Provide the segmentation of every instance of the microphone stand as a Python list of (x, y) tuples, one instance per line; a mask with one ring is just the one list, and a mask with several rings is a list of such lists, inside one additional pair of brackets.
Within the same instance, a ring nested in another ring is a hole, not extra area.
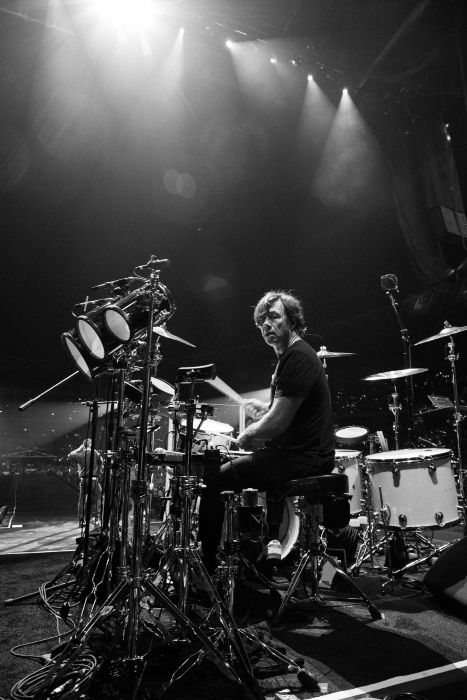
[[(398, 291), (397, 284), (392, 288), (384, 290), (389, 298), (400, 328), (402, 342), (403, 364), (403, 369), (408, 369), (412, 368), (411, 340), (408, 331), (404, 326), (399, 310), (398, 303), (394, 295), (394, 291)], [(414, 443), (414, 430), (413, 415), (414, 395), (413, 376), (405, 377), (405, 385), (406, 389), (405, 396), (405, 401), (407, 409), (408, 422), (407, 425), (407, 442), (409, 447), (413, 447)], [(398, 444), (395, 449), (399, 449)]]

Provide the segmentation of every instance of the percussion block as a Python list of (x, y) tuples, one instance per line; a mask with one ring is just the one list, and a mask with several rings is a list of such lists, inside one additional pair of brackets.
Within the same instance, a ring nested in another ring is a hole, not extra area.
[(467, 619), (467, 536), (447, 548), (430, 569), (424, 579), (424, 584), (431, 593), (436, 596), (462, 618)]

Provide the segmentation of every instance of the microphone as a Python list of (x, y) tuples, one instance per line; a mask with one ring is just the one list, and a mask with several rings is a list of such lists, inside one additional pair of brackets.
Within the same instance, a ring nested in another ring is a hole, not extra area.
[(382, 288), (385, 292), (398, 291), (398, 277), (394, 274), (386, 274), (382, 275), (380, 279)]

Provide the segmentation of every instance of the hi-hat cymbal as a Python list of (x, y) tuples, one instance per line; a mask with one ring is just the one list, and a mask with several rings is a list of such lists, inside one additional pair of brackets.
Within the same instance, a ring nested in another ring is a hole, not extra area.
[(390, 380), (393, 380), (405, 377), (422, 373), (429, 370), (426, 368), (407, 368), (398, 370), (382, 372), (367, 376), (367, 377), (362, 378), (367, 381)]
[(180, 342), (189, 346), (195, 348), (196, 346), (190, 342), (178, 336), (173, 334), (166, 329), (165, 326), (153, 326), (153, 332), (160, 336)]
[(433, 341), (439, 339), (445, 338), (458, 333), (463, 332), (467, 330), (467, 326), (458, 327), (452, 326), (447, 322), (445, 322), (444, 327), (438, 334), (432, 336), (417, 342), (414, 346), (419, 345), (424, 343)]
[[(234, 429), (231, 425), (213, 420), (209, 418), (205, 419), (198, 418), (194, 418), (193, 422), (193, 426), (195, 430), (199, 429), (199, 433), (208, 434), (214, 434), (223, 435), (232, 433)], [(182, 418), (181, 424), (182, 428), (186, 428), (187, 420)]]
[(351, 352), (346, 352), (328, 351), (326, 346), (321, 346), (319, 351), (317, 351), (317, 356), (320, 358), (333, 358), (356, 355)]

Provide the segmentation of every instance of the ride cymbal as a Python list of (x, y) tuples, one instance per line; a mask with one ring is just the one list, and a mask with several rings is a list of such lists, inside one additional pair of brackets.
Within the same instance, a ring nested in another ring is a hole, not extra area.
[(463, 332), (467, 330), (467, 326), (458, 327), (452, 326), (446, 321), (442, 330), (437, 334), (430, 337), (424, 339), (414, 344), (415, 346), (436, 340), (445, 338), (458, 333)]
[(394, 380), (405, 377), (422, 373), (429, 370), (426, 368), (407, 368), (398, 370), (382, 372), (367, 376), (362, 379), (366, 381), (391, 380)]

